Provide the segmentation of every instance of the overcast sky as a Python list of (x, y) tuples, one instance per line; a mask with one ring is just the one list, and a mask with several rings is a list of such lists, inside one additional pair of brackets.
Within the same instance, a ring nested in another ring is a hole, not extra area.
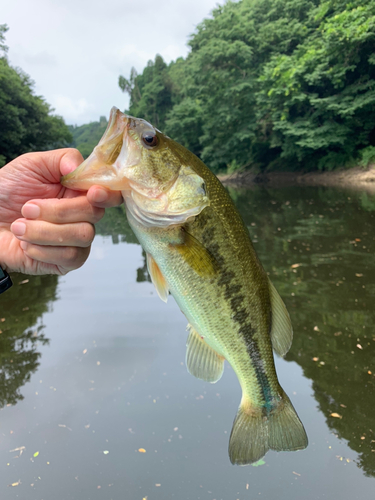
[(129, 0), (9, 0), (3, 2), (0, 11), (0, 24), (8, 24), (9, 30), (6, 35), (6, 43), (9, 47), (8, 57), (11, 65), (21, 67), (35, 82), (35, 93), (43, 96), (55, 109), (55, 113), (63, 116), (67, 124), (81, 124), (98, 120), (102, 114), (108, 117), (110, 108), (114, 105), (123, 110), (128, 106), (128, 96), (120, 91), (117, 81), (120, 73), (128, 79), (132, 65), (141, 73), (149, 59), (153, 59), (158, 52), (168, 62), (188, 53), (187, 38), (217, 4), (223, 4), (224, 0), (161, 0), (155, 1)]

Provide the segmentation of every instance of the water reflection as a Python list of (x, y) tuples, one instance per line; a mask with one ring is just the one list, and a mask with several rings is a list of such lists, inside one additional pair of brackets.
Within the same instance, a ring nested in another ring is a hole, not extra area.
[[(297, 188), (271, 189), (257, 188), (249, 190), (228, 189), (248, 227), (257, 251), (263, 264), (286, 303), (291, 315), (295, 333), (293, 345), (285, 359), (297, 362), (303, 369), (305, 376), (312, 380), (315, 397), (328, 425), (339, 437), (347, 440), (350, 447), (359, 454), (359, 465), (367, 475), (375, 476), (375, 427), (372, 410), (375, 393), (375, 336), (373, 328), (375, 321), (374, 301), (375, 297), (374, 267), (375, 241), (373, 230), (375, 219), (375, 197), (365, 193), (355, 193), (326, 188)], [(125, 241), (131, 241), (131, 231), (119, 209), (116, 214), (122, 217), (121, 221), (112, 215), (106, 222), (106, 234), (115, 234), (121, 224)], [(149, 280), (144, 252), (144, 266), (137, 269), (137, 282)]]
[(12, 274), (14, 286), (1, 296), (0, 309), (0, 409), (6, 405), (14, 405), (23, 398), (21, 391), (22, 386), (29, 381), (32, 373), (36, 372), (39, 365), (40, 353), (37, 348), (41, 345), (48, 345), (49, 341), (43, 333), (43, 324), (39, 323), (41, 316), (51, 307), (51, 303), (56, 300), (57, 276), (51, 276), (38, 277), (32, 276), (27, 277), (21, 274)]
[[(251, 190), (229, 189), (250, 231), (256, 249), (273, 282), (284, 299), (291, 314), (295, 333), (293, 346), (285, 359), (299, 363), (306, 378), (311, 379), (315, 398), (329, 428), (359, 455), (358, 464), (367, 476), (375, 476), (375, 460), (373, 404), (375, 393), (375, 336), (374, 332), (375, 264), (373, 256), (375, 252), (374, 224), (375, 220), (375, 198), (363, 193), (356, 194), (324, 188), (297, 188), (271, 189), (258, 188)], [(48, 345), (48, 339), (44, 337), (42, 318), (57, 298), (57, 277), (38, 277), (12, 276), (16, 285), (0, 298), (0, 331), (0, 405), (14, 404), (22, 399), (22, 387), (37, 369), (40, 362), (39, 346)], [(124, 337), (124, 319), (113, 316), (107, 301), (105, 313), (111, 320), (111, 328), (118, 328), (115, 337), (117, 344), (101, 351), (101, 362), (107, 360), (109, 365), (124, 366), (123, 379), (127, 381), (138, 371), (142, 375), (141, 362), (151, 370), (160, 354), (153, 346), (154, 339), (144, 336), (151, 334), (149, 323), (144, 327), (142, 312), (148, 309), (150, 303), (145, 304), (146, 298), (142, 297), (142, 305), (128, 304), (126, 328), (133, 333)], [(98, 224), (97, 234), (111, 236), (114, 244), (136, 242), (121, 208), (108, 211), (105, 219)], [(70, 299), (81, 302), (84, 320), (90, 320), (93, 295), (82, 296), (78, 277)], [(141, 288), (149, 280), (144, 253), (131, 280)], [(134, 401), (134, 405), (125, 408), (123, 413), (138, 421), (141, 403)], [(108, 397), (108, 381), (105, 377), (95, 384), (103, 399)], [(70, 368), (68, 373), (83, 384), (89, 384), (80, 374), (81, 364)], [(103, 332), (109, 321), (98, 313), (91, 324), (103, 319)], [(163, 312), (163, 317), (157, 321), (161, 330), (168, 321), (168, 315)], [(165, 358), (169, 356), (170, 344), (165, 344)], [(176, 342), (182, 350), (183, 342), (180, 337)], [(110, 293), (119, 294), (121, 290), (111, 288)], [(216, 411), (222, 411), (223, 398)], [(82, 331), (89, 331), (90, 327), (85, 324)], [(96, 308), (100, 307), (100, 299), (96, 299)], [(176, 406), (171, 403), (170, 412)], [(163, 421), (168, 417), (160, 414)], [(72, 273), (73, 279), (80, 275)], [(65, 314), (69, 306), (65, 303)], [(111, 272), (120, 273), (117, 268)]]
[(245, 192), (232, 193), (253, 237), (257, 251), (272, 280), (285, 300), (291, 315), (295, 333), (292, 348), (285, 358), (297, 362), (303, 369), (305, 376), (313, 380), (314, 393), (320, 409), (324, 414), (328, 425), (339, 437), (347, 440), (349, 446), (359, 454), (359, 466), (370, 476), (375, 476), (375, 427), (373, 415), (373, 402), (375, 394), (375, 312), (374, 308), (375, 290), (374, 278), (375, 274), (375, 245), (374, 230), (375, 198), (364, 193), (357, 195), (324, 188), (312, 189), (255, 190), (250, 195)]

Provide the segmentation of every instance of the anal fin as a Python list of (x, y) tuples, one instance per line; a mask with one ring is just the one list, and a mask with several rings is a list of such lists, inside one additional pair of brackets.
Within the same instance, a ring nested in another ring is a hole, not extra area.
[(161, 272), (159, 267), (151, 255), (147, 252), (147, 267), (152, 281), (160, 298), (165, 302), (167, 302), (169, 291), (167, 283), (162, 273)]
[(193, 328), (191, 325), (188, 325), (189, 335), (187, 342), (186, 363), (189, 373), (200, 379), (213, 383), (217, 382), (222, 376), (224, 368), (224, 357), (220, 356), (216, 351), (209, 346)]

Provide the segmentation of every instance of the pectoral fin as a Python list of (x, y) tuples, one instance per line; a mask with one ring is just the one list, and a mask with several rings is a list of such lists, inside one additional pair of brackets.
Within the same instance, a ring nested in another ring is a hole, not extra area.
[(152, 281), (160, 298), (165, 302), (167, 302), (169, 291), (166, 281), (153, 257), (147, 252), (147, 267)]
[(194, 271), (202, 277), (211, 278), (215, 276), (218, 271), (219, 267), (217, 262), (213, 256), (208, 251), (198, 240), (183, 229), (183, 244), (173, 245), (184, 259)]
[(283, 356), (288, 352), (292, 343), (293, 333), (290, 317), (285, 305), (277, 291), (271, 282), (269, 280), (269, 287), (272, 312), (272, 324), (270, 336), (273, 348), (278, 355)]
[(189, 373), (200, 379), (213, 383), (217, 382), (222, 376), (224, 368), (224, 358), (209, 346), (193, 328), (191, 325), (188, 325), (189, 335), (187, 342), (186, 363)]

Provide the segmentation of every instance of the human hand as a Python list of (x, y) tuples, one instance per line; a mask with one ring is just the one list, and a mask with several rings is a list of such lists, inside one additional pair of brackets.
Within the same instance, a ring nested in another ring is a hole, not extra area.
[(54, 151), (31, 153), (20, 156), (0, 169), (0, 266), (9, 272), (21, 272), (29, 274), (65, 274), (69, 271), (80, 267), (87, 259), (95, 233), (94, 224), (104, 216), (104, 208), (121, 204), (122, 198), (120, 192), (113, 192), (98, 186), (93, 186), (86, 194), (63, 187), (60, 183), (60, 177), (74, 170), (84, 160), (76, 149), (60, 149)]

